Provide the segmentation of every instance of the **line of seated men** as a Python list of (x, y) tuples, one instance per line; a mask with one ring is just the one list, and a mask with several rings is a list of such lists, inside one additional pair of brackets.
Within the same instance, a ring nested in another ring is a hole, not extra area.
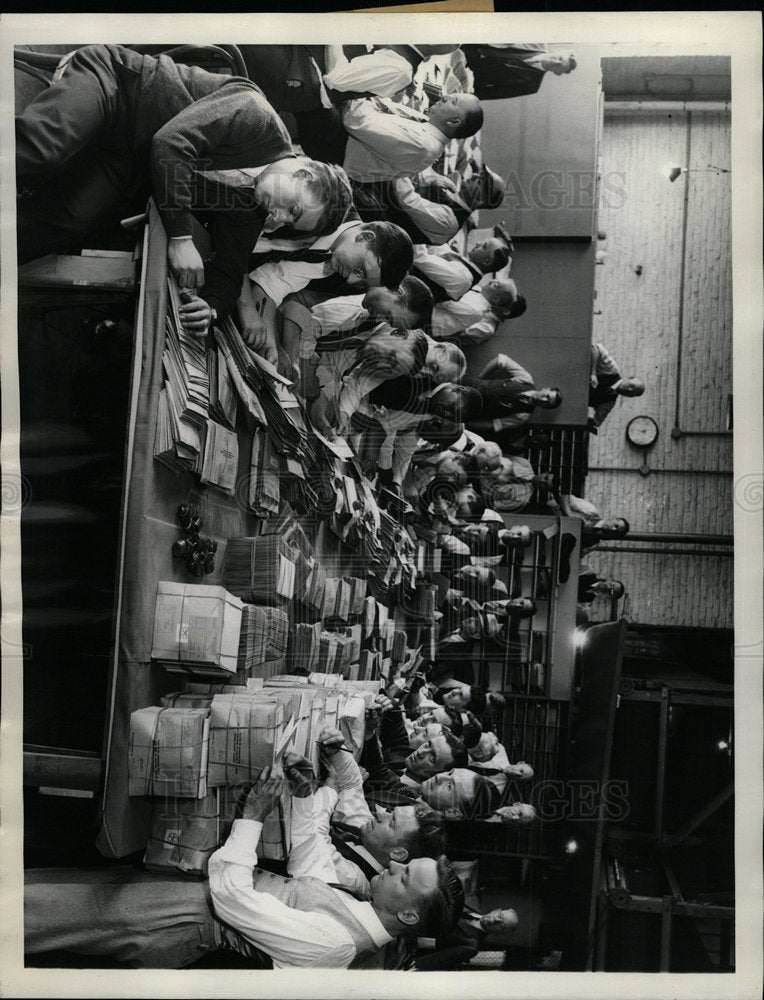
[[(19, 260), (88, 244), (94, 233), (141, 208), (152, 192), (168, 235), (167, 264), (183, 291), (181, 323), (200, 338), (229, 313), (237, 315), (246, 341), (298, 381), (317, 425), (330, 433), (351, 434), (368, 471), (416, 499), (423, 516), (441, 517), (443, 502), (431, 485), (452, 462), (473, 490), (444, 500), (469, 551), (491, 551), (492, 539), (468, 532), (488, 494), (495, 508), (528, 473), (520, 458), (505, 458), (496, 437), (526, 423), (535, 406), (560, 405), (559, 389), (536, 390), (529, 373), (501, 354), (472, 380), (461, 347), (491, 338), (501, 321), (522, 315), (526, 300), (510, 278), (489, 276), (510, 265), (511, 241), (496, 236), (463, 255), (444, 244), (475, 208), (500, 202), (504, 183), (488, 168), (441, 180), (434, 168), (449, 143), (473, 136), (483, 124), (481, 102), (458, 86), (430, 99), (411, 92), (415, 67), (405, 52), (412, 78), (390, 93), (374, 91), (365, 65), (325, 81), (334, 132), (315, 106), (301, 108), (300, 149), (295, 147), (266, 84), (225, 77), (119, 46), (78, 48), (49, 88), (16, 118)], [(29, 954), (56, 949), (112, 957), (138, 967), (185, 967), (216, 948), (239, 952), (254, 966), (347, 966), (378, 955), (399, 936), (445, 934), (463, 914), (463, 889), (444, 853), (444, 817), (475, 816), (497, 823), (528, 824), (534, 808), (520, 799), (504, 802), (508, 788), (534, 776), (527, 763), (511, 764), (490, 727), (488, 710), (500, 704), (473, 685), (442, 685), (442, 676), (430, 687), (408, 678), (408, 728), (397, 705), (381, 700), (379, 732), (371, 715), (363, 758), (366, 780), (333, 731), (321, 735), (325, 780), (319, 782), (301, 759), (286, 757), (283, 773), (264, 774), (248, 794), (229, 838), (210, 860), (209, 885), (146, 878), (113, 870), (110, 877), (28, 877), (25, 939)], [(502, 593), (486, 566), (454, 568), (452, 587), (440, 610), (444, 641), (533, 613), (531, 603)], [(262, 823), (283, 793), (284, 780), (291, 788), (292, 846), (285, 883), (255, 867)], [(522, 56), (525, 67), (543, 75), (546, 68), (536, 49)], [(266, 56), (250, 53), (249, 76), (256, 82)], [(204, 259), (195, 239), (201, 222), (212, 246)], [(327, 75), (339, 63), (323, 51)]]

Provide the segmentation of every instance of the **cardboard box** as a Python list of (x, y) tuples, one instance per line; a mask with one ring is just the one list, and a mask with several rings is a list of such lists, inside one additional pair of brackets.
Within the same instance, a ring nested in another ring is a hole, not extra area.
[(173, 665), (182, 665), (192, 670), (208, 668), (234, 673), (238, 670), (239, 643), (243, 602), (222, 587), (159, 581), (157, 594), (152, 649), (152, 658)]
[(209, 709), (193, 708), (164, 708), (153, 706), (132, 712), (128, 753), (128, 795), (157, 795), (202, 798), (207, 794), (207, 771), (209, 744), (210, 716)]

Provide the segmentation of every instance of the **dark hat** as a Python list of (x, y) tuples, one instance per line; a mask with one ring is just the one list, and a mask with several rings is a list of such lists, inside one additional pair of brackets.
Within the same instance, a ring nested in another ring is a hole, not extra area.
[(494, 209), (500, 207), (503, 199), (506, 185), (503, 178), (483, 164), (481, 168), (481, 185), (483, 193), (482, 202), (483, 206), (490, 209)]

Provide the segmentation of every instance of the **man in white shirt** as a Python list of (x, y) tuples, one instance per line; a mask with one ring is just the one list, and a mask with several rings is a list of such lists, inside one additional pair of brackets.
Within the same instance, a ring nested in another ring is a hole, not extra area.
[(403, 177), (390, 182), (388, 206), (373, 202), (365, 203), (356, 190), (356, 207), (363, 218), (376, 218), (379, 211), (386, 211), (385, 217), (399, 225), (407, 231), (415, 244), (440, 246), (455, 237), (473, 214), (481, 208), (495, 209), (501, 206), (505, 190), (505, 181), (483, 164), (480, 171), (462, 182), (458, 188), (453, 181), (430, 168), (413, 177)]
[(486, 283), (470, 289), (457, 301), (445, 301), (436, 304), (433, 310), (432, 336), (437, 339), (458, 336), (460, 344), (479, 344), (492, 337), (502, 320), (517, 318), (526, 311), (526, 301), (512, 279), (493, 278)]
[(338, 98), (363, 92), (382, 97), (393, 97), (412, 84), (415, 72), (419, 64), (435, 55), (444, 55), (455, 51), (459, 46), (455, 44), (431, 45), (410, 45), (403, 46), (391, 45), (375, 46), (373, 52), (357, 55), (350, 59), (346, 57), (342, 46), (325, 46), (325, 61), (326, 71), (323, 76), (324, 86), (331, 91), (335, 91)]
[(277, 361), (277, 324), (276, 309), (288, 295), (304, 289), (312, 280), (338, 274), (351, 289), (364, 290), (380, 284), (395, 290), (412, 265), (413, 253), (411, 240), (399, 227), (387, 222), (367, 223), (353, 220), (341, 224), (331, 235), (316, 240), (310, 247), (300, 248), (282, 260), (271, 261), (257, 267), (244, 282), (238, 305), (243, 336), (247, 343), (273, 363)]
[(338, 349), (321, 354), (315, 373), (320, 391), (311, 408), (311, 418), (322, 433), (345, 435), (351, 416), (358, 411), (362, 400), (386, 379), (405, 374), (415, 375), (424, 365), (428, 347), (426, 335), (420, 330), (397, 330), (383, 322), (378, 324), (359, 347), (351, 341)]
[[(337, 296), (318, 303), (310, 308), (293, 299), (285, 301), (281, 309), (283, 322), (282, 340), (288, 323), (294, 325), (301, 344), (301, 356), (306, 357), (315, 349), (316, 342), (328, 336), (334, 340), (345, 339), (337, 335), (347, 335), (347, 339), (368, 335), (375, 324), (384, 321), (394, 328), (403, 330), (422, 329), (430, 325), (433, 301), (431, 293), (424, 283), (408, 274), (395, 290), (376, 285), (363, 294)], [(463, 374), (467, 361), (455, 376)], [(440, 351), (437, 360), (446, 361)], [(427, 338), (431, 347), (436, 343)], [(452, 345), (437, 345), (441, 348)]]
[(445, 96), (431, 106), (426, 114), (381, 98), (367, 98), (349, 101), (343, 108), (343, 124), (349, 135), (344, 161), (345, 171), (353, 182), (365, 183), (416, 175), (437, 160), (450, 140), (474, 135), (482, 126), (483, 114), (480, 103), (474, 95), (458, 93)]
[[(444, 853), (446, 841), (441, 815), (423, 804), (396, 807), (391, 812), (377, 807), (372, 813), (364, 796), (362, 774), (353, 755), (343, 751), (344, 739), (338, 730), (326, 729), (320, 735), (321, 757), (328, 770), (327, 780), (322, 786), (313, 780), (309, 761), (290, 759), (287, 773), (293, 792), (289, 873), (294, 876), (311, 874), (330, 883), (341, 883), (369, 898), (371, 880), (393, 861), (404, 863), (414, 858), (426, 856), (436, 858)], [(313, 799), (307, 805), (301, 791)]]
[(478, 243), (470, 249), (465, 257), (446, 246), (427, 246), (415, 244), (413, 274), (426, 282), (433, 294), (436, 303), (451, 300), (458, 300), (483, 280), (486, 274), (502, 270), (511, 260), (508, 244), (501, 237), (491, 237)]
[(417, 933), (432, 934), (427, 925), (451, 927), (462, 911), (463, 893), (457, 876), (444, 856), (438, 859), (420, 858), (403, 865), (391, 860), (390, 867), (371, 880), (369, 901), (360, 901), (340, 887), (329, 886), (321, 877), (330, 863), (330, 844), (319, 834), (320, 810), (313, 794), (293, 798), (293, 807), (300, 815), (301, 827), (319, 849), (309, 871), (289, 881), (256, 870), (257, 848), (263, 822), (281, 795), (283, 783), (266, 772), (247, 797), (241, 819), (235, 820), (228, 840), (209, 860), (210, 893), (216, 914), (232, 931), (243, 950), (250, 946), (271, 957), (274, 969), (298, 966), (347, 968), (361, 952), (361, 941), (369, 952), (383, 947), (399, 935)]

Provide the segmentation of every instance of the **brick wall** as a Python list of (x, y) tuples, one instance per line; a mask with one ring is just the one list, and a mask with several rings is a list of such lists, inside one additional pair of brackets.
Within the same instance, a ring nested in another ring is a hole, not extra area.
[[(631, 114), (606, 114), (601, 147), (602, 195), (598, 226), (607, 235), (598, 248), (607, 252), (606, 264), (597, 267), (593, 337), (607, 346), (624, 375), (640, 375), (648, 387), (641, 399), (621, 399), (591, 443), (587, 494), (604, 514), (627, 516), (634, 531), (732, 534), (732, 441), (730, 436), (671, 436), (676, 418), (680, 312), (684, 311), (678, 420), (681, 431), (726, 431), (728, 393), (732, 391), (731, 360), (731, 279), (730, 174), (690, 173), (670, 183), (659, 171), (668, 160), (693, 167), (729, 166), (729, 115), (723, 112), (691, 114), (690, 157), (687, 162), (688, 117), (684, 112)], [(594, 553), (589, 561), (600, 573), (623, 579), (629, 593), (627, 617), (645, 623), (732, 627), (732, 558), (710, 554)], [(629, 420), (640, 413), (655, 418), (661, 433), (646, 459), (652, 473), (642, 477), (636, 469), (643, 463), (643, 453), (629, 445), (624, 434)], [(683, 203), (688, 182), (687, 231), (684, 290), (680, 289)]]

